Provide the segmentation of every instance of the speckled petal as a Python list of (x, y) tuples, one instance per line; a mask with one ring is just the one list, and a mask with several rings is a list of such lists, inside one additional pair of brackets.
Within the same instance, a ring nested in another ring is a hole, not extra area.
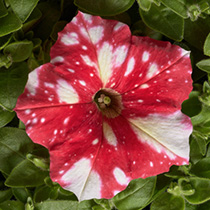
[(122, 112), (122, 115), (127, 118), (136, 117), (142, 117), (154, 113), (170, 114), (176, 112), (177, 110), (181, 110), (181, 106), (182, 102), (188, 98), (188, 96), (192, 89), (192, 85), (190, 60), (188, 54), (178, 60), (174, 65), (172, 65), (157, 75), (138, 86), (130, 91), (128, 91), (122, 95), (123, 105), (124, 108)]
[(61, 106), (66, 104), (89, 103), (93, 100), (93, 97), (95, 93), (101, 86), (100, 80), (96, 79), (93, 80), (89, 75), (88, 71), (84, 71), (79, 74), (72, 75), (73, 73), (68, 71), (70, 70), (64, 66), (55, 66), (49, 63), (44, 65), (43, 65), (33, 71), (29, 74), (29, 78), (24, 92), (18, 99), (15, 110), (15, 111), (26, 109), (46, 107)]
[[(88, 132), (88, 130), (96, 126), (98, 121), (100, 118), (98, 110), (94, 104), (90, 103), (91, 104), (83, 104), (67, 105), (59, 106), (43, 107), (26, 109), (20, 110), (16, 110), (18, 116), (23, 122), (26, 126), (26, 131), (30, 138), (36, 143), (43, 145), (49, 149), (49, 150), (56, 145), (60, 145), (64, 142), (72, 138), (72, 133), (77, 132), (80, 128), (79, 134), (80, 132), (82, 136), (82, 128), (84, 127), (84, 132)], [(91, 125), (88, 127), (88, 123)]]
[(63, 31), (59, 33), (57, 41), (51, 50), (51, 62), (55, 65), (59, 65), (64, 63), (69, 68), (73, 69), (77, 72), (86, 71), (86, 69), (91, 69), (93, 75), (94, 73), (94, 77), (99, 77), (102, 81), (104, 87), (105, 85), (115, 72), (115, 68), (120, 69), (127, 56), (129, 46), (129, 42), (131, 38), (129, 27), (126, 25), (114, 20), (106, 20), (101, 18), (97, 16), (93, 16), (79, 12), (78, 11), (78, 15), (70, 22), (72, 23), (67, 24)]

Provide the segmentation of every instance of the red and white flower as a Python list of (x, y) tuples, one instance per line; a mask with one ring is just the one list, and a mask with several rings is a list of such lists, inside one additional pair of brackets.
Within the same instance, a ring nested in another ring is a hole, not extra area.
[(26, 131), (32, 140), (48, 148), (50, 153), (50, 173), (52, 180), (59, 183), (62, 187), (75, 193), (80, 200), (95, 198), (110, 198), (124, 189), (132, 179), (148, 177), (168, 171), (171, 165), (180, 165), (188, 163), (189, 157), (189, 136), (192, 130), (192, 126), (189, 118), (181, 113), (181, 103), (187, 98), (192, 88), (191, 69), (189, 53), (178, 46), (172, 45), (168, 42), (153, 40), (147, 37), (132, 36), (128, 26), (117, 21), (104, 19), (79, 12), (77, 16), (59, 34), (57, 41), (51, 50), (51, 62), (41, 66), (29, 74), (29, 79), (24, 92), (19, 98), (15, 110), (18, 116), (26, 124)]

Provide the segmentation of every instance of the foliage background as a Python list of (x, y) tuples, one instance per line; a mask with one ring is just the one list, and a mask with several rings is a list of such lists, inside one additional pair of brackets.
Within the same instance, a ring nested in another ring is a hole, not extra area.
[[(55, 210), (109, 210), (113, 209), (126, 210), (148, 209), (155, 210), (210, 210), (210, 87), (209, 83), (210, 75), (210, 2), (205, 0), (96, 0), (0, 0), (0, 210)], [(41, 146), (35, 144), (29, 139), (24, 130), (24, 126), (18, 119), (13, 110), (18, 96), (23, 92), (28, 73), (42, 64), (50, 61), (49, 52), (50, 48), (57, 39), (57, 34), (76, 14), (78, 8), (82, 11), (92, 14), (99, 15), (106, 18), (119, 20), (129, 25), (134, 35), (149, 36), (155, 39), (169, 41), (191, 51), (191, 58), (193, 70), (192, 78), (194, 88), (189, 97), (183, 104), (182, 111), (191, 117), (194, 129), (190, 139), (190, 164), (178, 167), (173, 165), (169, 172), (155, 177), (133, 180), (125, 190), (109, 200), (104, 199), (84, 201), (79, 203), (73, 193), (64, 190), (57, 184), (52, 182), (49, 177), (49, 158), (48, 151)]]

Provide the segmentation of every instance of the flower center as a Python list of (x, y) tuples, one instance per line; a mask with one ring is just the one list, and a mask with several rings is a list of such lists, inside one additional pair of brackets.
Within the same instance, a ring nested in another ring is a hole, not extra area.
[(111, 89), (105, 88), (106, 89), (102, 89), (97, 92), (94, 97), (94, 101), (96, 104), (98, 108), (102, 113), (104, 115), (108, 118), (114, 118), (118, 116), (121, 112), (122, 108), (122, 104), (121, 95), (117, 92)]

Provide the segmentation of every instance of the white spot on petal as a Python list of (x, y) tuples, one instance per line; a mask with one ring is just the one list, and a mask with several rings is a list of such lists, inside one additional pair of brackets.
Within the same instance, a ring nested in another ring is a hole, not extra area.
[(79, 44), (78, 37), (78, 35), (76, 33), (72, 32), (73, 33), (68, 33), (63, 35), (61, 39), (61, 42), (66, 45), (68, 46), (71, 45)]
[(49, 83), (45, 82), (44, 83), (45, 87), (54, 88), (55, 87), (54, 84)]
[(65, 118), (64, 123), (65, 126), (69, 121), (70, 117), (66, 117), (68, 118)]
[(147, 62), (149, 59), (149, 53), (146, 51), (145, 51), (142, 56), (142, 60), (143, 62)]
[(114, 53), (113, 56), (115, 59), (115, 67), (117, 67), (121, 66), (123, 62), (124, 62), (127, 55), (128, 49), (124, 44), (123, 46), (121, 46), (117, 47), (117, 48)]
[(79, 80), (79, 82), (82, 86), (86, 86), (86, 82), (82, 80)]
[(98, 56), (98, 61), (100, 72), (100, 77), (102, 81), (104, 84), (105, 85), (110, 77), (112, 73), (112, 46), (107, 42), (105, 42), (99, 51)]
[(84, 20), (90, 23), (92, 23), (92, 16), (88, 14), (84, 13), (82, 13)]
[(117, 144), (117, 139), (112, 129), (108, 124), (109, 123), (104, 122), (103, 125), (103, 132), (106, 139), (110, 145), (116, 146)]
[(154, 63), (151, 65), (150, 66), (147, 73), (147, 78), (151, 78), (158, 73), (158, 69), (157, 64)]
[(174, 80), (170, 78), (170, 79), (167, 80), (170, 82), (172, 82)]
[(36, 119), (35, 117), (32, 121), (33, 124), (36, 124), (38, 121), (37, 117)]
[(150, 167), (151, 167), (155, 166), (152, 164), (154, 163), (150, 161)]
[(127, 65), (127, 67), (126, 71), (124, 75), (127, 76), (133, 71), (135, 63), (135, 61), (134, 57), (131, 57)]
[(62, 102), (71, 103), (77, 103), (79, 101), (79, 97), (74, 88), (68, 83), (64, 80), (61, 79), (61, 80), (56, 81), (58, 82), (57, 89), (57, 93), (59, 97), (59, 98)]
[(54, 58), (50, 61), (52, 64), (59, 62), (63, 62), (64, 60), (65, 59), (61, 56), (58, 56)]
[(114, 27), (114, 29), (112, 30), (116, 31), (120, 29), (121, 27), (125, 25), (126, 24), (121, 23), (123, 22), (118, 22)]
[(59, 132), (58, 131), (56, 128), (54, 131), (54, 135), (55, 135)]
[(84, 44), (82, 47), (83, 50), (87, 50), (87, 48)]
[(149, 85), (147, 84), (143, 84), (139, 87), (142, 89), (145, 89), (149, 87)]
[(98, 139), (94, 139), (96, 140), (93, 140), (92, 144), (95, 145), (100, 141)]
[(31, 112), (31, 110), (30, 109), (26, 109), (25, 112), (25, 114), (30, 114)]
[(127, 178), (125, 174), (120, 168), (116, 167), (113, 172), (115, 178), (117, 182), (121, 185), (127, 185), (129, 183), (129, 179)]
[(95, 44), (97, 43), (102, 39), (103, 35), (104, 28), (101, 26), (97, 26), (90, 28), (88, 32), (89, 32), (89, 34), (90, 38), (94, 45)]
[(90, 160), (86, 158), (82, 158), (77, 162), (63, 175), (61, 179), (62, 181), (63, 182), (67, 184), (64, 188), (75, 193), (79, 200), (84, 200), (94, 198), (100, 198), (101, 196), (101, 192), (100, 194), (101, 188), (101, 181), (99, 176), (96, 172), (92, 171), (91, 170), (91, 164)]
[(95, 62), (94, 64), (90, 59), (89, 56), (85, 55), (81, 55), (82, 58), (85, 64), (87, 64), (89, 66), (95, 66)]
[(141, 103), (144, 101), (141, 99), (139, 99), (138, 102)]
[(31, 95), (35, 95), (36, 93), (36, 88), (37, 88), (39, 84), (38, 77), (38, 71), (40, 67), (39, 68), (33, 71), (29, 74), (28, 83), (27, 81), (26, 87), (29, 92)]
[(41, 123), (44, 123), (45, 122), (45, 118), (41, 118)]

